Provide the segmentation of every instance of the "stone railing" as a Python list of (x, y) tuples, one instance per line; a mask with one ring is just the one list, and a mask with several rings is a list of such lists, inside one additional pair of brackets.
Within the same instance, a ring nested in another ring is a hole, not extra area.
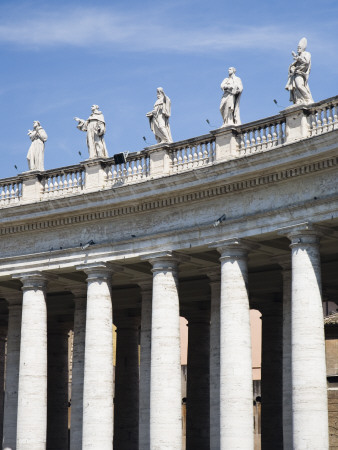
[(175, 143), (170, 147), (169, 154), (171, 162), (171, 172), (175, 173), (196, 168), (201, 167), (213, 162), (215, 159), (215, 139), (216, 138), (209, 134), (195, 139), (188, 140)]
[(59, 169), (44, 171), (41, 177), (41, 193), (43, 197), (51, 198), (78, 193), (82, 191), (84, 187), (85, 181), (85, 167), (78, 165), (80, 166), (71, 166)]
[(19, 176), (17, 177), (0, 180), (0, 207), (9, 205), (10, 204), (15, 204), (19, 202), (22, 195), (22, 180)]
[(310, 107), (309, 124), (309, 135), (312, 136), (319, 135), (333, 130), (338, 129), (338, 97), (332, 97), (334, 98), (320, 102), (313, 107)]
[(130, 154), (127, 158), (126, 163), (119, 164), (115, 164), (113, 157), (106, 160), (104, 164), (105, 166), (104, 168), (106, 176), (106, 186), (115, 186), (137, 182), (148, 177), (149, 173), (149, 154), (146, 152), (138, 152)]
[(239, 126), (230, 126), (211, 131), (209, 134), (170, 144), (159, 144), (128, 155), (125, 163), (116, 164), (114, 158), (86, 160), (77, 165), (41, 172), (24, 172), (16, 177), (0, 180), (0, 208), (26, 203), (41, 201), (95, 191), (121, 187), (125, 185), (199, 169), (222, 162), (272, 150), (299, 141), (327, 133), (338, 129), (338, 96), (310, 105), (291, 106), (277, 115)]
[(280, 145), (284, 144), (286, 136), (286, 118), (279, 115), (277, 116), (270, 117), (263, 121), (257, 121), (240, 127), (240, 131), (237, 137), (237, 145), (239, 156), (242, 156), (262, 151), (268, 150)]

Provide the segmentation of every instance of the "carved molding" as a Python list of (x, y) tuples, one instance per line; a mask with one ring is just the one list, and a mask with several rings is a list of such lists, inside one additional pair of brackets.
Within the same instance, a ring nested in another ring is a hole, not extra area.
[(98, 211), (74, 215), (67, 217), (49, 219), (9, 226), (4, 226), (0, 228), (0, 236), (11, 234), (41, 230), (49, 228), (62, 227), (74, 224), (88, 222), (120, 216), (138, 213), (185, 203), (215, 197), (229, 193), (242, 191), (251, 189), (259, 186), (272, 184), (289, 179), (332, 168), (338, 165), (338, 157), (330, 157), (314, 162), (299, 165), (292, 168), (275, 171), (268, 174), (252, 177), (245, 180), (241, 180), (228, 183), (222, 185), (177, 195), (167, 198), (145, 201), (136, 205), (124, 206)]

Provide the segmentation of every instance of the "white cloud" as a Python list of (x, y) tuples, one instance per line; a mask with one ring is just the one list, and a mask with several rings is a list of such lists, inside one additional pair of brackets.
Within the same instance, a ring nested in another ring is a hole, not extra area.
[(282, 44), (296, 46), (299, 38), (299, 33), (297, 29), (293, 32), (280, 26), (235, 26), (231, 23), (227, 24), (208, 26), (187, 22), (186, 26), (178, 26), (169, 16), (164, 19), (161, 11), (155, 12), (125, 13), (108, 11), (92, 8), (73, 9), (55, 11), (47, 10), (33, 14), (15, 15), (1, 14), (0, 25), (0, 44), (13, 44), (20, 47), (32, 46), (37, 48), (60, 46), (68, 46), (88, 48), (104, 48), (108, 46), (115, 50), (144, 52), (155, 51), (190, 52), (188, 53), (222, 51), (240, 49), (280, 49)]

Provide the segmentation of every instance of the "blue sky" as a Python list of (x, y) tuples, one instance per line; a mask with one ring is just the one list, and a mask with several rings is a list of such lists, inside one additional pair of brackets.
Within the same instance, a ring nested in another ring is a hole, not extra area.
[(312, 70), (309, 83), (315, 102), (338, 94), (338, 0), (306, 0), (262, 1), (236, 0), (134, 1), (22, 1), (0, 0), (0, 52), (1, 56), (0, 113), (0, 178), (16, 176), (15, 164), (20, 172), (27, 170), (26, 156), (30, 143), (27, 133), (34, 120), (39, 120), (49, 135), (45, 151), (45, 168), (49, 169), (74, 164), (87, 158), (85, 134), (77, 130), (73, 117), (88, 118), (92, 104), (98, 104), (105, 116), (107, 126), (106, 141), (110, 155), (124, 151), (143, 150), (145, 136), (149, 145), (155, 143), (145, 114), (151, 110), (156, 98), (156, 87), (162, 86), (172, 102), (171, 130), (175, 141), (207, 133), (209, 129), (206, 119), (217, 129), (222, 123), (219, 107), (221, 96), (220, 84), (230, 66), (235, 66), (244, 86), (241, 102), (241, 118), (243, 123), (278, 113), (280, 109), (272, 102), (275, 98), (282, 107), (289, 106), (288, 93), (284, 89), (287, 79), (287, 69), (292, 60), (291, 51), (296, 50), (299, 39), (305, 35), (308, 40), (308, 50), (312, 55)]

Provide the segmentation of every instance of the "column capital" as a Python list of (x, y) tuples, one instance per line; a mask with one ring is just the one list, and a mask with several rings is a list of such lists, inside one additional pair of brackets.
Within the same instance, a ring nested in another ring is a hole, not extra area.
[(144, 255), (140, 258), (149, 262), (153, 267), (152, 272), (163, 271), (176, 271), (179, 263), (185, 261), (189, 260), (189, 258), (183, 255), (178, 254), (172, 251), (162, 251), (160, 252), (156, 252), (149, 254)]
[(300, 244), (319, 244), (320, 238), (325, 234), (329, 234), (330, 230), (314, 224), (310, 222), (303, 222), (295, 225), (282, 228), (277, 231), (279, 235), (283, 235), (287, 237), (291, 242), (291, 247)]
[(87, 281), (104, 280), (109, 280), (114, 272), (122, 271), (120, 268), (115, 268), (113, 264), (102, 262), (94, 262), (92, 263), (84, 264), (76, 267), (76, 269), (85, 272), (87, 275)]
[(73, 300), (77, 302), (81, 300), (86, 299), (87, 295), (87, 285), (85, 284), (81, 284), (77, 285), (73, 285), (75, 286), (69, 288), (70, 292), (73, 294), (74, 298)]
[(145, 278), (140, 279), (136, 279), (134, 280), (136, 284), (140, 287), (141, 293), (143, 295), (149, 293), (147, 294), (151, 294), (152, 292), (153, 281), (152, 277), (149, 277), (149, 279), (143, 279)]
[(291, 269), (291, 254), (289, 253), (287, 254), (279, 255), (271, 257), (269, 261), (274, 262), (278, 264), (283, 269), (283, 273), (285, 271), (290, 271)]
[(208, 269), (206, 272), (206, 274), (210, 281), (209, 282), (210, 286), (211, 285), (214, 283), (219, 283), (221, 280), (221, 269), (219, 266), (218, 268), (212, 269)]
[(251, 242), (251, 241), (244, 239), (235, 237), (235, 238), (228, 239), (222, 240), (209, 244), (209, 248), (216, 248), (221, 255), (220, 261), (225, 258), (230, 259), (228, 258), (240, 259), (246, 257), (249, 251), (259, 248), (259, 245)]
[(56, 279), (57, 277), (56, 275), (43, 272), (34, 271), (34, 272), (19, 273), (12, 276), (13, 279), (19, 279), (23, 285), (22, 288), (23, 291), (32, 290), (41, 290), (45, 291), (47, 286), (47, 282), (52, 279)]

